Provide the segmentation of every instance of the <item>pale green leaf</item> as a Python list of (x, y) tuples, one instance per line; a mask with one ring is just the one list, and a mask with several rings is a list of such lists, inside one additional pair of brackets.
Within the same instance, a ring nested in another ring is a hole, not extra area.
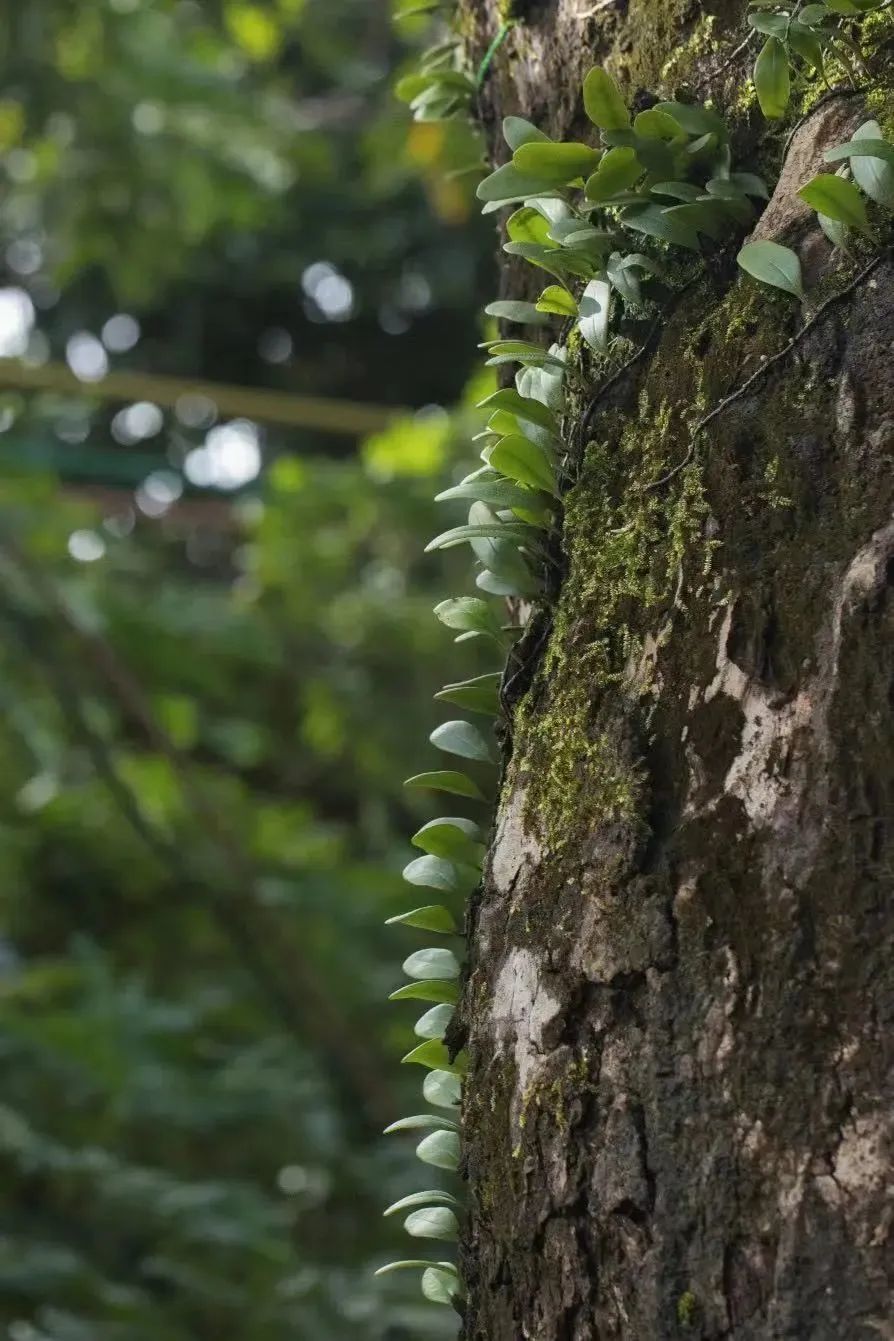
[(507, 116), (502, 123), (503, 136), (510, 149), (515, 150), (524, 144), (531, 142), (548, 142), (550, 138), (529, 121), (523, 118), (515, 116)]
[(607, 202), (633, 185), (642, 176), (643, 168), (633, 148), (620, 146), (609, 149), (602, 158), (596, 170), (586, 181), (585, 192), (588, 199), (597, 202)]
[(437, 1107), (454, 1108), (458, 1107), (461, 1101), (461, 1079), (455, 1072), (439, 1069), (433, 1069), (425, 1078), (423, 1084), (423, 1095), (427, 1102)]
[(411, 884), (444, 892), (464, 895), (470, 893), (478, 883), (478, 872), (472, 867), (466, 867), (433, 855), (427, 854), (411, 861), (403, 870), (403, 878)]
[(766, 239), (745, 244), (739, 252), (737, 259), (739, 266), (755, 279), (786, 291), (797, 297), (803, 297), (803, 285), (800, 261), (796, 253), (789, 248)]
[(557, 494), (557, 489), (553, 468), (544, 450), (525, 436), (514, 434), (503, 438), (494, 446), (490, 454), (490, 464), (510, 478), (535, 488), (542, 489), (551, 494)]
[(557, 423), (553, 411), (538, 400), (525, 397), (511, 388), (502, 388), (478, 403), (478, 408), (504, 409), (514, 414), (519, 418), (537, 424), (554, 432), (557, 432)]
[(520, 522), (505, 522), (497, 518), (492, 522), (465, 525), (452, 528), (438, 536), (425, 547), (425, 552), (430, 552), (440, 548), (450, 548), (462, 543), (478, 540), (511, 540), (517, 543), (532, 544), (535, 538), (532, 534), (531, 528)]
[(587, 74), (583, 83), (583, 100), (586, 113), (592, 123), (604, 130), (621, 129), (630, 126), (630, 117), (622, 96), (613, 78), (602, 68), (594, 67)]
[(870, 238), (874, 236), (868, 222), (865, 202), (858, 189), (852, 182), (836, 175), (824, 173), (817, 176), (800, 188), (797, 195), (814, 209), (830, 218), (838, 221), (863, 233)]
[(467, 1059), (465, 1054), (461, 1053), (452, 1062), (446, 1048), (441, 1040), (434, 1039), (425, 1041), (413, 1049), (402, 1058), (402, 1063), (419, 1064), (431, 1070), (437, 1069), (452, 1071), (457, 1075), (463, 1074), (467, 1065)]
[(434, 607), (434, 612), (439, 620), (447, 627), (459, 631), (472, 631), (490, 636), (502, 644), (503, 636), (498, 615), (491, 604), (479, 598), (471, 597), (457, 597), (443, 600)]
[[(479, 729), (470, 723), (460, 720), (452, 720), (439, 725), (430, 735), (429, 740), (437, 748), (460, 757), (483, 762), (492, 762), (492, 750), (487, 740)], [(426, 860), (420, 857), (419, 861)]]
[(432, 947), (415, 951), (403, 963), (403, 969), (409, 978), (426, 980), (458, 978), (460, 971), (459, 961), (451, 950), (439, 947)]
[(573, 317), (577, 315), (577, 302), (564, 286), (552, 285), (544, 289), (537, 301), (536, 305), (537, 311), (568, 317)]
[(581, 143), (565, 142), (528, 142), (520, 146), (513, 154), (513, 163), (520, 175), (530, 177), (548, 186), (564, 185), (593, 172), (600, 159), (600, 151)]
[(405, 1210), (422, 1205), (438, 1205), (455, 1206), (459, 1204), (456, 1197), (445, 1191), (434, 1189), (409, 1194), (388, 1206), (383, 1213), (383, 1217), (387, 1217)]
[(424, 1297), (431, 1302), (446, 1305), (452, 1304), (454, 1297), (460, 1293), (459, 1283), (456, 1277), (441, 1267), (430, 1266), (422, 1273), (421, 1288)]
[(422, 1139), (416, 1148), (416, 1154), (421, 1161), (436, 1167), (452, 1171), (458, 1169), (460, 1158), (460, 1145), (458, 1133), (446, 1132), (434, 1132)]
[(698, 104), (691, 104), (674, 101), (666, 101), (657, 103), (655, 109), (668, 115), (689, 135), (700, 136), (713, 133), (721, 142), (726, 139), (728, 132), (724, 120), (715, 112)]
[(586, 285), (579, 303), (580, 318), (578, 324), (582, 336), (593, 349), (600, 353), (605, 351), (608, 341), (608, 330), (610, 315), (611, 290), (608, 282), (601, 279), (593, 279)]
[[(451, 1241), (458, 1239), (459, 1226), (455, 1215), (451, 1209), (446, 1207), (428, 1207), (411, 1212), (404, 1221), (404, 1227), (410, 1236)], [(451, 1281), (455, 1292), (455, 1279), (443, 1272), (444, 1281)], [(429, 1271), (437, 1269), (429, 1267)]]
[(434, 1006), (420, 1017), (414, 1026), (414, 1033), (419, 1037), (425, 1039), (443, 1039), (455, 1009), (451, 1004), (442, 1003)]
[(784, 45), (776, 36), (770, 36), (760, 51), (755, 63), (753, 75), (754, 84), (761, 110), (767, 119), (778, 119), (785, 115), (790, 97), (790, 76), (788, 58)]
[(484, 800), (484, 796), (475, 782), (464, 773), (453, 770), (436, 770), (415, 775), (405, 780), (403, 786), (442, 791), (474, 799)]
[[(457, 817), (431, 819), (410, 838), (413, 845), (434, 856), (448, 859), (467, 860), (469, 854), (478, 855), (482, 848), (480, 827), (469, 819)], [(495, 692), (500, 676), (488, 677)]]
[(420, 1269), (431, 1269), (431, 1262), (424, 1259), (404, 1259), (389, 1263), (377, 1269), (374, 1273), (375, 1277), (380, 1277), (398, 1270), (409, 1269), (413, 1268)]
[(533, 303), (511, 300), (498, 300), (488, 304), (484, 309), (485, 314), (501, 320), (519, 324), (534, 325), (545, 325), (544, 316)]
[(458, 998), (458, 987), (455, 981), (439, 980), (420, 980), (406, 984), (392, 992), (388, 997), (388, 1001), (418, 1000), (438, 1002), (455, 1003)]
[(542, 180), (531, 175), (521, 173), (514, 163), (510, 162), (498, 168), (480, 182), (476, 190), (477, 198), (488, 203), (499, 203), (535, 197), (545, 189), (551, 190)]
[[(854, 133), (852, 144), (853, 151), (850, 157), (850, 167), (853, 178), (869, 198), (885, 208), (894, 209), (894, 144), (890, 144), (882, 138), (881, 129), (877, 121), (871, 120), (862, 124)], [(876, 148), (881, 144), (884, 152), (880, 154), (866, 154), (862, 152), (864, 144)]]
[(446, 934), (454, 934), (457, 929), (455, 919), (448, 909), (440, 905), (427, 905), (387, 919), (385, 925), (406, 925), (413, 928), (438, 932)]
[(499, 699), (498, 694), (500, 677), (499, 673), (490, 673), (479, 677), (446, 685), (434, 696), (437, 700), (450, 702), (468, 710), (491, 716), (496, 715), (499, 707)]
[(665, 242), (696, 251), (700, 251), (696, 230), (681, 220), (675, 219), (663, 208), (657, 205), (650, 204), (642, 208), (636, 207), (625, 209), (621, 215), (621, 220), (625, 227), (657, 238)]
[(384, 1129), (383, 1134), (389, 1134), (409, 1130), (439, 1129), (444, 1130), (458, 1130), (457, 1125), (454, 1120), (434, 1114), (418, 1114), (402, 1118), (392, 1123)]

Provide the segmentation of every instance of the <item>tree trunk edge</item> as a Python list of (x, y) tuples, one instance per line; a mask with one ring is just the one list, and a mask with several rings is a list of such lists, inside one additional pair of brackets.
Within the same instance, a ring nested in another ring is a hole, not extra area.
[[(469, 1341), (590, 1341), (594, 1338), (894, 1338), (891, 1181), (894, 916), (891, 906), (892, 689), (894, 376), (889, 365), (894, 269), (889, 258), (816, 324), (797, 348), (711, 424), (691, 462), (660, 490), (644, 488), (685, 458), (694, 403), (708, 411), (789, 340), (800, 319), (790, 301), (736, 282), (734, 266), (717, 263), (680, 300), (652, 348), (600, 404), (565, 519), (567, 573), (539, 670), (515, 714), (513, 746), (482, 898), (473, 920), (463, 1013), (472, 1060), (462, 1125), (471, 1205), (461, 1252), (470, 1295), (462, 1335)], [(631, 2), (626, 18), (591, 16), (572, 52), (572, 4), (542, 5), (500, 63), (481, 103), (491, 138), (504, 111), (527, 115), (557, 136), (580, 130), (579, 80), (589, 65), (605, 61), (637, 88), (667, 93), (653, 48), (631, 55), (632, 36), (659, 7)], [(670, 3), (654, 24), (660, 42), (675, 23), (674, 72), (718, 68), (741, 37), (741, 8), (715, 4), (707, 16)], [(773, 225), (800, 249), (822, 298), (852, 278), (797, 212)], [(840, 141), (840, 125), (884, 114), (877, 95), (868, 105), (817, 111), (790, 160)], [(472, 49), (493, 33), (496, 4), (461, 5)], [(578, 360), (572, 386), (575, 427), (600, 381), (600, 370)]]

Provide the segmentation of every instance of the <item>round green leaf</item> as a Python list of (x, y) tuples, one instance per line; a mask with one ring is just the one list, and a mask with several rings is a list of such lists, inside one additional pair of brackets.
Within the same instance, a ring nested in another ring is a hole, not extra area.
[(699, 136), (714, 133), (722, 143), (727, 137), (727, 127), (722, 118), (715, 112), (698, 104), (691, 104), (674, 101), (667, 101), (656, 104), (655, 110), (669, 115), (688, 135)]
[(431, 1302), (447, 1305), (452, 1304), (453, 1298), (460, 1293), (459, 1284), (456, 1276), (441, 1267), (429, 1266), (422, 1274), (421, 1288), (424, 1297)]
[(558, 494), (553, 468), (544, 450), (529, 439), (519, 434), (514, 434), (503, 438), (494, 446), (490, 454), (490, 464), (510, 478), (535, 488), (541, 489), (553, 495)]
[(460, 720), (454, 720), (443, 723), (432, 732), (429, 738), (432, 744), (445, 752), (476, 761), (492, 762), (492, 752), (487, 740), (479, 730), (470, 723)]
[(481, 834), (480, 826), (470, 820), (458, 817), (445, 817), (431, 820), (420, 828), (411, 838), (413, 845), (435, 856), (454, 860), (467, 861), (470, 854), (477, 858), (483, 847), (479, 841)]
[(621, 129), (628, 127), (630, 123), (630, 117), (617, 84), (605, 70), (599, 67), (595, 67), (588, 72), (583, 83), (583, 98), (586, 114), (594, 124), (604, 130)]
[(574, 298), (564, 287), (557, 285), (551, 285), (544, 289), (537, 301), (536, 307), (538, 311), (569, 317), (574, 317), (577, 313), (577, 304)]
[(605, 202), (632, 186), (642, 175), (643, 169), (633, 148), (620, 146), (608, 150), (602, 158), (596, 170), (587, 180), (585, 190), (588, 199), (598, 202)]
[(423, 1095), (427, 1102), (438, 1107), (454, 1108), (459, 1106), (461, 1099), (461, 1080), (457, 1074), (443, 1069), (433, 1069), (425, 1078), (423, 1084)]
[(509, 116), (503, 119), (502, 127), (504, 138), (510, 149), (515, 150), (525, 143), (534, 142), (548, 142), (550, 138), (529, 121), (523, 118), (515, 116)]
[(513, 154), (513, 164), (521, 174), (537, 179), (543, 184), (552, 186), (563, 185), (593, 172), (600, 159), (600, 151), (581, 143), (565, 142), (538, 142), (523, 143)]
[(800, 261), (796, 253), (789, 248), (771, 241), (761, 240), (745, 244), (739, 252), (737, 259), (739, 266), (753, 277), (790, 293), (799, 298), (803, 296), (803, 285)]
[[(404, 1227), (411, 1236), (449, 1241), (455, 1241), (458, 1237), (459, 1227), (457, 1219), (453, 1211), (446, 1207), (428, 1207), (411, 1212), (404, 1221)], [(445, 1274), (445, 1279), (450, 1279)]]
[(474, 867), (461, 865), (434, 855), (425, 855), (412, 860), (403, 870), (403, 877), (408, 883), (426, 888), (463, 895), (470, 893), (478, 883), (479, 873)]
[(672, 216), (669, 211), (655, 204), (649, 204), (643, 207), (631, 207), (624, 210), (621, 215), (621, 221), (625, 227), (657, 238), (663, 241), (695, 251), (700, 251), (696, 230), (689, 224)]
[(465, 1054), (461, 1053), (452, 1062), (445, 1044), (440, 1040), (434, 1039), (423, 1042), (409, 1052), (401, 1059), (402, 1063), (422, 1065), (431, 1070), (437, 1069), (453, 1071), (457, 1076), (463, 1074), (466, 1064)]
[(438, 619), (449, 628), (461, 631), (472, 631), (490, 636), (501, 642), (503, 637), (499, 619), (492, 604), (476, 597), (455, 597), (442, 601), (434, 607), (434, 612)]
[(460, 972), (459, 962), (451, 950), (438, 947), (417, 950), (405, 960), (402, 967), (409, 978), (429, 980), (438, 979), (457, 979)]
[(460, 1141), (457, 1133), (448, 1131), (437, 1131), (427, 1136), (416, 1146), (416, 1154), (421, 1161), (436, 1167), (456, 1172), (460, 1159)]
[(851, 182), (842, 177), (824, 173), (815, 177), (798, 191), (799, 197), (820, 213), (856, 229), (872, 239), (873, 235), (868, 222), (865, 203), (857, 187)]
[(443, 1039), (454, 1012), (454, 1006), (446, 1004), (437, 1004), (427, 1011), (418, 1019), (414, 1027), (414, 1033), (419, 1037), (425, 1039)]

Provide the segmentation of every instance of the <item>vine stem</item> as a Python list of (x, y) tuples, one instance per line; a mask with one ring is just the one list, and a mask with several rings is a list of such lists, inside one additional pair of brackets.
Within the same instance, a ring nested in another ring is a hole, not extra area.
[(510, 31), (517, 24), (517, 20), (508, 20), (503, 22), (487, 49), (480, 63), (475, 80), (476, 88), (481, 88), (488, 69), (494, 57)]
[(767, 372), (790, 354), (831, 308), (845, 299), (864, 283), (879, 265), (890, 256), (890, 249), (885, 249), (872, 259), (847, 286), (824, 301), (813, 315), (796, 333), (783, 348), (765, 362), (732, 393), (721, 401), (695, 425), (686, 454), (676, 465), (663, 476), (644, 486), (642, 492), (648, 492), (663, 486), (683, 470), (692, 461), (697, 437), (709, 424), (732, 404), (743, 397)]

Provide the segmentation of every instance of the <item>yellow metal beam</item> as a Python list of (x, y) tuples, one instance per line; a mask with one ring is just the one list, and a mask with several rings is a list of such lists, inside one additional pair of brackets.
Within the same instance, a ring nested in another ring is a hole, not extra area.
[(409, 412), (403, 408), (295, 394), (272, 390), (229, 385), (186, 378), (129, 371), (113, 371), (96, 381), (81, 381), (65, 365), (54, 363), (31, 366), (14, 359), (0, 358), (0, 387), (29, 393), (46, 392), (108, 402), (148, 401), (172, 410), (182, 397), (202, 396), (214, 403), (220, 415), (353, 436), (361, 436), (381, 430), (397, 416)]

